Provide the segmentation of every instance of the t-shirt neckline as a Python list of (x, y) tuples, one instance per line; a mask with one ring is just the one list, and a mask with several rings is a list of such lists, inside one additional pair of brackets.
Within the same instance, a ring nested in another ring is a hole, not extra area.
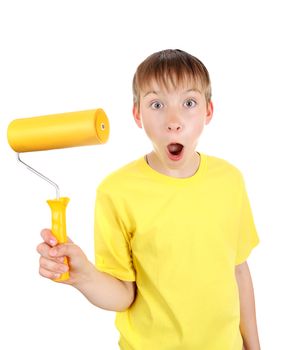
[(144, 173), (158, 181), (167, 182), (167, 183), (184, 184), (194, 182), (200, 179), (201, 178), (206, 166), (206, 155), (200, 152), (196, 152), (199, 154), (200, 158), (200, 163), (198, 168), (196, 172), (192, 176), (184, 178), (179, 178), (167, 175), (159, 172), (151, 167), (146, 161), (145, 156), (141, 157), (140, 160), (140, 164)]

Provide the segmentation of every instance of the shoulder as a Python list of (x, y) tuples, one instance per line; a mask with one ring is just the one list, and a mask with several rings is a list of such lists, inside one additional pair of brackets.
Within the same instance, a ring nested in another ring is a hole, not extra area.
[(98, 191), (108, 192), (107, 191), (107, 190), (112, 191), (112, 190), (117, 191), (121, 189), (126, 185), (132, 181), (136, 176), (136, 174), (140, 173), (140, 168), (141, 158), (138, 159), (130, 162), (112, 172), (105, 177), (101, 182), (98, 187)]
[(236, 165), (229, 161), (222, 158), (210, 155), (205, 155), (206, 159), (206, 164), (207, 172), (208, 176), (226, 181), (243, 182), (243, 175), (241, 171)]

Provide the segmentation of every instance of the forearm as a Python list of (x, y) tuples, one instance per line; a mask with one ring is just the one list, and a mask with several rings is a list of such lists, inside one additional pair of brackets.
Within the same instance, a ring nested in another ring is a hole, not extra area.
[(106, 273), (98, 271), (93, 264), (89, 262), (89, 265), (86, 273), (77, 281), (72, 285), (76, 288), (93, 304), (98, 307), (108, 310), (113, 311), (123, 311), (127, 309), (132, 303), (134, 299), (132, 291), (127, 288), (124, 282)]
[(241, 334), (243, 338), (244, 346), (245, 350), (260, 350), (260, 347), (258, 333), (256, 318), (255, 305), (254, 293), (253, 286), (249, 269), (247, 263), (242, 264), (240, 269), (236, 270), (236, 278), (239, 289), (240, 303), (240, 328)]
[(67, 271), (68, 267), (64, 263), (64, 257), (68, 257), (69, 265), (69, 278), (61, 282), (73, 286), (79, 290), (92, 304), (104, 309), (114, 311), (124, 311), (131, 305), (134, 300), (135, 294), (135, 282), (122, 281), (108, 274), (98, 271), (92, 263), (88, 260), (86, 256), (80, 248), (69, 240), (69, 242), (64, 244), (58, 244), (50, 229), (45, 229), (40, 232), (45, 241), (37, 246), (37, 250), (40, 255), (40, 267), (39, 271), (42, 276), (53, 280), (62, 273)]

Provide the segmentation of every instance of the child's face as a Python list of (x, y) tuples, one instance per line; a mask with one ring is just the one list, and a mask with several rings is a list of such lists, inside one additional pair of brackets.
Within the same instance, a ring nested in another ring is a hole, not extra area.
[(194, 152), (201, 134), (205, 125), (209, 123), (212, 117), (213, 107), (211, 102), (207, 104), (204, 93), (201, 92), (194, 88), (190, 82), (176, 88), (171, 87), (167, 90), (163, 86), (153, 82), (147, 90), (140, 92), (140, 107), (139, 112), (135, 105), (133, 111), (134, 117), (137, 124), (140, 128), (144, 128), (146, 133), (153, 145), (153, 154), (155, 162), (159, 162), (159, 166), (162, 172), (170, 174), (175, 170), (180, 170), (181, 174), (189, 174), (194, 166)]

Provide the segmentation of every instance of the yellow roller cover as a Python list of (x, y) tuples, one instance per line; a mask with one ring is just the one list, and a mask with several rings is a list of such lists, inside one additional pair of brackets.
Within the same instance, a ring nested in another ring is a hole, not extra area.
[(10, 123), (7, 134), (9, 143), (13, 150), (19, 153), (72, 147), (100, 144), (104, 143), (108, 140), (110, 128), (108, 119), (105, 112), (101, 109), (89, 110), (57, 114), (30, 118), (16, 119)]

